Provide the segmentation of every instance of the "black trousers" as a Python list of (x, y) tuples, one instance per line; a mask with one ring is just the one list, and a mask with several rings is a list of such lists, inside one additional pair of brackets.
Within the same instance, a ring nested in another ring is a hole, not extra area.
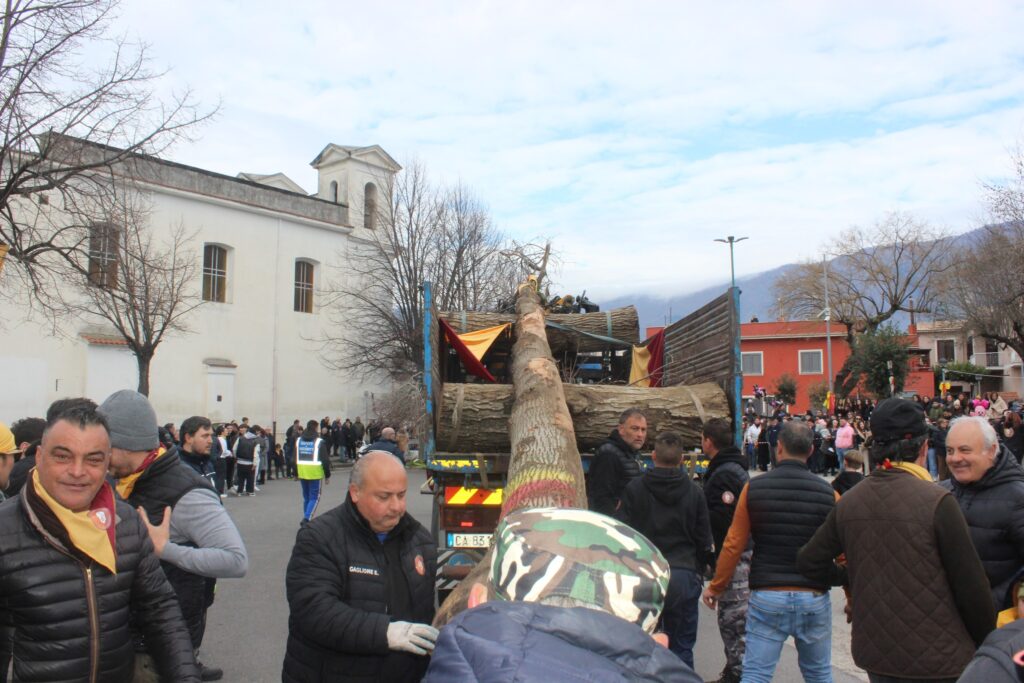
[(225, 459), (225, 475), (224, 479), (226, 488), (231, 488), (235, 486), (235, 480), (236, 460), (233, 456)]
[(238, 479), (238, 494), (254, 492), (254, 466), (251, 464), (243, 464), (239, 463), (236, 467)]
[(219, 457), (214, 460), (214, 465), (215, 471), (214, 476), (215, 486), (219, 494), (225, 494), (225, 484), (227, 480), (226, 475), (226, 471), (228, 459)]

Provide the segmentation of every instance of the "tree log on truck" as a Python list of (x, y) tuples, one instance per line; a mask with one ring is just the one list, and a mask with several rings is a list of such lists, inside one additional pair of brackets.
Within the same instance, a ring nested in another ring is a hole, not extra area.
[[(527, 283), (520, 286), (517, 298), (516, 342), (513, 349), (514, 402), (503, 423), (511, 442), (511, 454), (502, 508), (502, 517), (512, 510), (531, 507), (571, 507), (585, 509), (587, 504), (582, 465), (559, 371), (548, 346), (543, 309), (533, 284)], [(485, 582), (490, 563), (491, 549), (449, 596), (438, 610), (433, 624), (439, 628), (460, 612), (466, 609), (469, 590), (475, 581)]]
[[(686, 448), (700, 447), (702, 424), (706, 419), (729, 416), (728, 400), (724, 391), (714, 383), (651, 389), (635, 387), (602, 385), (563, 384), (562, 388), (575, 431), (576, 445), (579, 451), (588, 452), (598, 447), (618, 424), (619, 415), (628, 408), (638, 408), (644, 411), (648, 422), (648, 441), (644, 450), (653, 448), (653, 440), (659, 431), (672, 430), (682, 435)], [(509, 385), (448, 383), (444, 386), (439, 413), (437, 444), (439, 450), (449, 452), (512, 453), (509, 426), (519, 392)]]
[[(639, 324), (637, 310), (633, 305), (604, 312), (572, 314), (549, 314), (547, 320), (578, 331), (611, 338), (632, 344), (639, 344)], [(440, 312), (440, 316), (460, 334), (503, 324), (516, 322), (516, 316), (508, 314), (475, 312)], [(559, 355), (567, 351), (601, 351), (608, 348), (608, 343), (585, 335), (579, 335), (552, 327), (546, 327), (549, 353)]]

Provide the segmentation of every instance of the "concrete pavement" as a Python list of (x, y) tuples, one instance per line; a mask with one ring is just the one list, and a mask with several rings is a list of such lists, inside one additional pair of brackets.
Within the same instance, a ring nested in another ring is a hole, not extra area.
[[(223, 667), (228, 683), (258, 683), (279, 681), (287, 637), (288, 607), (285, 595), (285, 572), (301, 517), (301, 494), (298, 481), (276, 480), (265, 484), (256, 496), (238, 498), (229, 495), (224, 502), (240, 530), (249, 552), (250, 568), (245, 579), (223, 580), (218, 583), (216, 601), (208, 615), (208, 624), (201, 658), (209, 665)], [(710, 681), (720, 672), (724, 662), (721, 641), (713, 614), (701, 605), (698, 640), (695, 655), (697, 673)], [(835, 681), (841, 683), (867, 680), (866, 675), (856, 669), (849, 656), (849, 626), (844, 622), (842, 592), (833, 590), (833, 658)], [(425, 525), (429, 525), (431, 498), (418, 492), (425, 478), (423, 470), (410, 470), (409, 511)], [(349, 468), (336, 468), (330, 484), (325, 488), (318, 512), (323, 512), (341, 503), (346, 493)], [(790, 641), (785, 647), (774, 681), (801, 681), (794, 648)]]

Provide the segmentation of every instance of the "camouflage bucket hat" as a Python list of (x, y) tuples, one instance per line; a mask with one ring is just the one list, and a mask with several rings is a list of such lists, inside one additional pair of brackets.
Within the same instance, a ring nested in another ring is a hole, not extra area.
[(517, 511), (507, 515), (496, 530), (490, 576), (492, 588), (499, 598), (528, 602), (540, 602), (549, 597), (567, 598), (583, 603), (641, 626), (647, 633), (653, 633), (664, 605), (670, 573), (668, 564), (658, 549), (644, 536), (630, 527), (612, 518), (587, 510), (556, 508), (536, 508)]

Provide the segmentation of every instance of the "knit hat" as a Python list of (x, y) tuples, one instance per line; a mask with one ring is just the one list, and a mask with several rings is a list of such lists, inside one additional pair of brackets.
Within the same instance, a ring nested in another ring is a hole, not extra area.
[(4, 424), (0, 422), (0, 454), (16, 454), (21, 452), (17, 444), (14, 436), (11, 430)]
[(159, 447), (158, 426), (155, 411), (146, 396), (132, 390), (120, 390), (109, 396), (97, 410), (107, 419), (111, 447), (133, 452), (150, 451)]
[(538, 602), (549, 597), (567, 598), (639, 625), (648, 633), (653, 633), (664, 605), (670, 573), (669, 565), (656, 547), (643, 535), (615, 519), (587, 510), (556, 508), (536, 508), (512, 512), (505, 517), (496, 530), (490, 577), (492, 587), (499, 599)]

